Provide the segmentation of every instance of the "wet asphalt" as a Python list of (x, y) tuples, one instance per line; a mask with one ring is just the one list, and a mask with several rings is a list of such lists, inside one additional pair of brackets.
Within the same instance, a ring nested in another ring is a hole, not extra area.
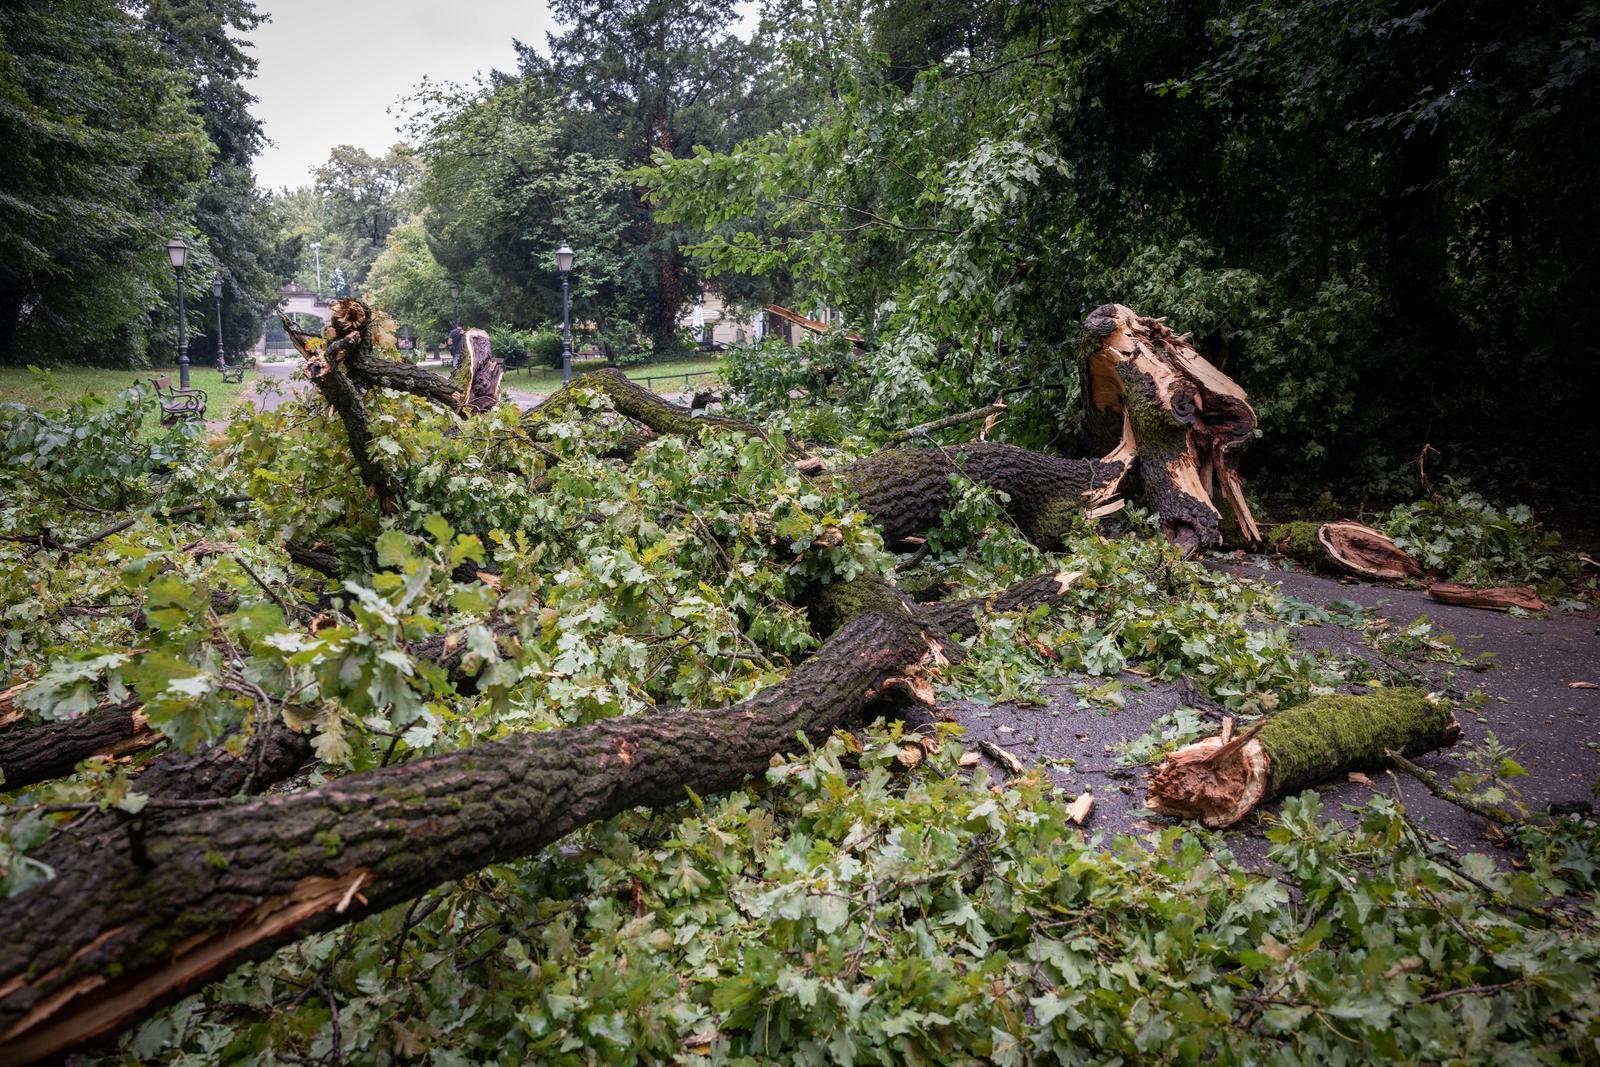
[[(1524, 801), (1534, 810), (1552, 802), (1595, 802), (1589, 786), (1600, 779), (1600, 689), (1570, 689), (1571, 681), (1600, 682), (1600, 613), (1553, 613), (1543, 618), (1513, 618), (1502, 613), (1437, 604), (1419, 590), (1338, 580), (1308, 573), (1218, 562), (1211, 564), (1278, 584), (1286, 594), (1321, 605), (1347, 600), (1373, 609), (1399, 627), (1422, 616), (1453, 636), (1468, 659), (1493, 652), (1491, 665), (1480, 671), (1418, 663), (1439, 690), (1483, 691), (1489, 701), (1480, 709), (1458, 705), (1463, 742), (1415, 761), (1447, 778), (1462, 768), (1462, 748), (1492, 731), (1529, 773), (1517, 781)], [(945, 702), (938, 713), (965, 726), (969, 748), (984, 738), (1000, 745), (1028, 766), (1046, 765), (1052, 778), (1071, 795), (1090, 790), (1096, 802), (1086, 830), (1108, 840), (1115, 833), (1140, 833), (1169, 823), (1143, 806), (1151, 767), (1125, 764), (1114, 748), (1142, 736), (1156, 720), (1183, 704), (1198, 709), (1220, 725), (1221, 712), (1189, 681), (1159, 682), (1124, 672), (1125, 708), (1108, 708), (1084, 699), (1074, 690), (1101, 685), (1105, 680), (1066, 676), (1042, 687), (1049, 699), (1043, 706), (985, 705), (969, 701)], [(1371, 786), (1342, 776), (1319, 788), (1325, 814), (1353, 822), (1349, 808), (1363, 807), (1374, 789), (1400, 793), (1410, 816), (1423, 829), (1458, 851), (1495, 851), (1479, 819), (1427, 793), (1417, 781), (1374, 768), (1367, 771)], [(1225, 833), (1226, 846), (1247, 865), (1265, 861), (1267, 818), (1279, 805), (1273, 802)], [(1327, 649), (1374, 658), (1358, 632), (1326, 624), (1297, 626), (1294, 639), (1308, 651)], [(984, 757), (991, 778), (1005, 775), (998, 762)]]

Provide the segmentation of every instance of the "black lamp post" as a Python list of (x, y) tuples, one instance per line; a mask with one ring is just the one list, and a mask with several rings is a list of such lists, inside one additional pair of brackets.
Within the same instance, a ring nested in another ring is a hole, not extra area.
[(574, 260), (574, 253), (565, 240), (556, 253), (557, 265), (562, 277), (563, 297), (563, 346), (562, 361), (563, 383), (570, 382), (572, 358), (569, 313), (569, 276)]
[(217, 365), (219, 370), (226, 370), (226, 364), (223, 341), (222, 301), (224, 285), (220, 270), (214, 277), (212, 283), (212, 292), (215, 300), (217, 319)]
[(180, 321), (178, 335), (178, 361), (180, 377), (180, 388), (188, 389), (190, 383), (186, 328), (183, 273), (189, 249), (181, 237), (174, 237), (166, 245), (170, 260), (176, 272)]
[(452, 281), (449, 286), (452, 301), (453, 313), (453, 317), (452, 326), (460, 326), (459, 302), (458, 304), (461, 287), (459, 283)]

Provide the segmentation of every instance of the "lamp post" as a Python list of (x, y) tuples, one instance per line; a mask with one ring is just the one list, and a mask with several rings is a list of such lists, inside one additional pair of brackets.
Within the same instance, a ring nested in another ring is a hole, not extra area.
[(564, 384), (570, 381), (572, 358), (569, 313), (569, 277), (575, 254), (565, 240), (556, 252), (557, 265), (562, 277), (563, 309), (563, 338), (562, 371)]
[(224, 285), (220, 271), (213, 277), (212, 286), (212, 292), (215, 300), (217, 320), (217, 365), (219, 370), (226, 370), (226, 364), (223, 341), (222, 308), (222, 301)]
[(459, 302), (458, 304), (461, 287), (459, 283), (452, 281), (449, 286), (452, 302), (453, 313), (452, 318), (452, 326), (460, 326)]
[(186, 389), (190, 386), (189, 363), (187, 347), (185, 305), (183, 273), (189, 249), (181, 237), (175, 237), (168, 242), (166, 247), (177, 277), (178, 305), (180, 318), (178, 332), (178, 361), (180, 377), (180, 388)]
[(321, 241), (313, 241), (310, 246), (314, 253), (315, 257), (316, 284), (317, 288), (316, 295), (320, 300), (322, 281), (320, 267), (320, 253)]

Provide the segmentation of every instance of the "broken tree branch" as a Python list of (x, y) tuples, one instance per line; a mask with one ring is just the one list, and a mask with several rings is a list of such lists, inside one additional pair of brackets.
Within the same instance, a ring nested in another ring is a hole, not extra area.
[(726, 791), (766, 769), (773, 754), (792, 750), (800, 733), (819, 740), (842, 721), (910, 701), (932, 702), (925, 664), (935, 650), (913, 619), (873, 613), (850, 623), (783, 682), (732, 708), (610, 720), (586, 727), (524, 734), (408, 765), (353, 775), (301, 793), (246, 800), (150, 821), (144, 866), (111, 836), (82, 844), (49, 882), (0, 904), (0, 926), (10, 934), (0, 948), (0, 1062), (27, 1064), (114, 1034), (160, 1005), (280, 945), (403, 902), (485, 865), (533, 853), (579, 827), (634, 807), (678, 804), (690, 789), (701, 796)]

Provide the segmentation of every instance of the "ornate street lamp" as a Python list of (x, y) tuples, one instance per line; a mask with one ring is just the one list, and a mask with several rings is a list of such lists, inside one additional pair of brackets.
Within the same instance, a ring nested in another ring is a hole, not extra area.
[(315, 266), (317, 286), (316, 296), (320, 299), (322, 281), (320, 267), (320, 253), (321, 241), (315, 241), (309, 244), (315, 255)]
[(176, 272), (180, 322), (178, 333), (178, 361), (180, 376), (180, 388), (186, 389), (190, 387), (189, 364), (187, 345), (183, 274), (189, 248), (181, 237), (174, 237), (166, 245), (171, 263)]
[(460, 326), (459, 302), (458, 304), (461, 287), (459, 283), (453, 281), (448, 284), (452, 300), (453, 314), (452, 326)]
[(219, 371), (226, 370), (226, 364), (223, 341), (222, 310), (222, 301), (224, 284), (220, 271), (213, 277), (212, 286), (212, 292), (215, 300), (217, 319), (217, 364)]
[(556, 252), (557, 265), (562, 277), (563, 305), (563, 346), (562, 361), (563, 383), (570, 382), (572, 358), (569, 313), (569, 276), (574, 260), (574, 253), (565, 240)]

